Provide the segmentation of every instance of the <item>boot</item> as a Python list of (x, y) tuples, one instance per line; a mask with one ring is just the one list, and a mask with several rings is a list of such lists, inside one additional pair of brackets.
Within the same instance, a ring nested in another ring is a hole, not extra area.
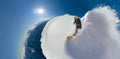
[(67, 36), (67, 40), (70, 40), (74, 38), (74, 36)]

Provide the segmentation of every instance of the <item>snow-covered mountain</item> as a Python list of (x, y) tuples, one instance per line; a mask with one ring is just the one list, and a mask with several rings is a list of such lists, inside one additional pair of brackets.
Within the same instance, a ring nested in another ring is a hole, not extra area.
[(82, 28), (72, 40), (67, 40), (66, 37), (73, 34), (75, 31), (76, 26), (73, 24), (75, 15), (68, 15), (68, 14), (56, 17), (52, 19), (48, 22), (43, 30), (42, 34), (42, 38), (40, 38), (42, 43), (41, 45), (43, 53), (47, 59), (119, 59), (120, 57), (120, 34), (117, 29), (116, 26), (119, 19), (116, 16), (116, 11), (107, 6), (104, 7), (98, 7), (94, 9), (87, 12), (84, 17), (81, 18), (82, 22)]

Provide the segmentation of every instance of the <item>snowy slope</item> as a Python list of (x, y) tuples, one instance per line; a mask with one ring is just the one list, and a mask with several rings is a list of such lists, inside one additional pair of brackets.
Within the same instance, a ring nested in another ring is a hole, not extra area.
[[(44, 29), (43, 33), (41, 34), (43, 34), (42, 41), (42, 45), (43, 51), (46, 55), (47, 56), (51, 55), (49, 56), (53, 56), (53, 58), (52, 59), (55, 58), (53, 59), (58, 59), (59, 57), (68, 58), (66, 55), (67, 55), (67, 54), (64, 49), (65, 49), (65, 43), (67, 39), (65, 38), (74, 31), (75, 27), (75, 25), (73, 25), (74, 17), (69, 15), (65, 15), (63, 16), (57, 17), (52, 20), (49, 22), (48, 23)], [(47, 51), (48, 52), (51, 54), (48, 55)], [(47, 59), (51, 59), (51, 58), (48, 57)], [(47, 49), (51, 51), (44, 50)], [(58, 57), (57, 56), (57, 52), (58, 54), (59, 52)], [(55, 54), (56, 56), (54, 56)]]
[(120, 57), (120, 47), (118, 43), (120, 43), (120, 35), (117, 30), (116, 27), (116, 25), (118, 18), (117, 18), (115, 13), (114, 10), (113, 10), (108, 7), (99, 7), (87, 12), (84, 17), (80, 18), (82, 19), (82, 25), (83, 27), (79, 32), (75, 38), (71, 40), (67, 40), (66, 37), (73, 34), (75, 30), (75, 25), (73, 24), (74, 20), (74, 16), (70, 15), (65, 15), (57, 17), (54, 18), (47, 23), (42, 33), (42, 37), (41, 40), (42, 44), (41, 44), (43, 52), (47, 59), (119, 59)]

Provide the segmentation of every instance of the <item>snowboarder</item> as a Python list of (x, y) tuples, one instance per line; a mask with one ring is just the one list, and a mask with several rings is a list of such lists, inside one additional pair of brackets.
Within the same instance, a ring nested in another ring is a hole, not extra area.
[(75, 15), (73, 24), (77, 25), (76, 26), (76, 28), (74, 34), (72, 36), (68, 36), (67, 39), (70, 40), (73, 38), (74, 35), (75, 37), (78, 32), (78, 29), (82, 29), (82, 27), (81, 20), (76, 16)]

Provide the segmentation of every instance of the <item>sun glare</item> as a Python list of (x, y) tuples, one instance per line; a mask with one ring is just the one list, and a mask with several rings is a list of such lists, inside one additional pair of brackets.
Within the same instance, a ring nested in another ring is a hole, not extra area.
[(46, 11), (42, 8), (38, 8), (34, 10), (35, 13), (40, 14), (44, 14), (45, 12)]

